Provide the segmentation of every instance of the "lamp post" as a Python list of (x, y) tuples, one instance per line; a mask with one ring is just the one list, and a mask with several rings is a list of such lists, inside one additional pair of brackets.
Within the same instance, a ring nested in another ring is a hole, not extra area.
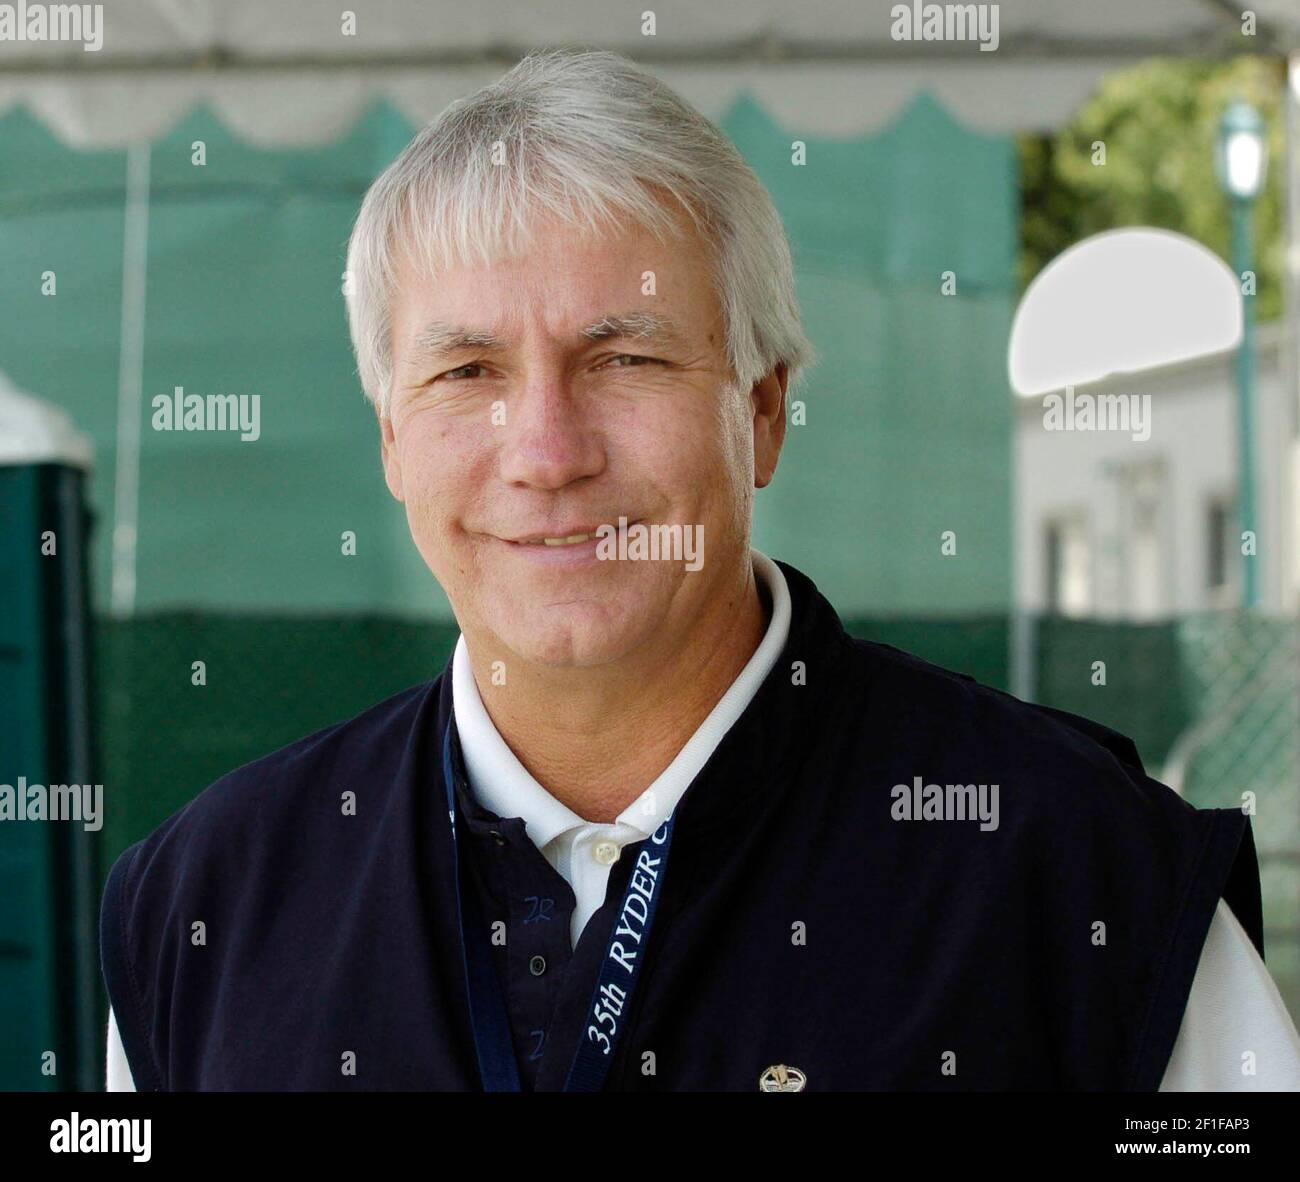
[[(1252, 270), (1251, 218), (1254, 202), (1262, 190), (1267, 164), (1264, 121), (1254, 107), (1241, 100), (1231, 102), (1222, 115), (1215, 162), (1218, 179), (1229, 200), (1231, 219), (1231, 260), (1240, 284), (1244, 272)], [(1255, 506), (1253, 400), (1254, 372), (1254, 318), (1253, 297), (1243, 297), (1243, 334), (1236, 358), (1239, 525), (1242, 531), (1256, 531)], [(1256, 555), (1243, 553), (1243, 607), (1254, 608), (1258, 602)]]

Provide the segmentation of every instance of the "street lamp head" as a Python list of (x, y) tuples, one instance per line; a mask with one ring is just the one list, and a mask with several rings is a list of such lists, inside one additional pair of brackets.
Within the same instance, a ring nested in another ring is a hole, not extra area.
[(1255, 200), (1262, 189), (1267, 167), (1267, 158), (1264, 121), (1254, 107), (1243, 101), (1238, 100), (1229, 104), (1222, 117), (1215, 156), (1216, 170), (1220, 184), (1229, 197), (1238, 201), (1249, 202)]

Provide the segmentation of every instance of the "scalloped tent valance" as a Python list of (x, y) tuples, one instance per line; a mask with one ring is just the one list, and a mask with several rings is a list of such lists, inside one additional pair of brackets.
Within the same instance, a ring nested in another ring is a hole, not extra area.
[(996, 51), (986, 52), (973, 41), (896, 40), (894, 9), (925, 13), (943, 4), (862, 4), (860, 0), (818, 0), (795, 6), (767, 2), (707, 9), (690, 0), (656, 3), (654, 36), (643, 33), (642, 16), (592, 1), (524, 6), (489, 0), (467, 6), (453, 0), (373, 0), (352, 4), (354, 29), (344, 32), (344, 10), (309, 0), (117, 0), (104, 7), (102, 47), (92, 52), (68, 41), (0, 41), (0, 112), (24, 103), (67, 143), (82, 147), (116, 146), (160, 137), (198, 103), (209, 105), (233, 129), (252, 143), (281, 146), (326, 142), (344, 133), (376, 99), (389, 102), (416, 126), (426, 122), (454, 99), (498, 76), (530, 47), (578, 44), (615, 48), (648, 65), (706, 114), (717, 119), (748, 91), (783, 125), (814, 126), (830, 136), (870, 133), (887, 124), (922, 90), (930, 90), (954, 116), (976, 131), (1002, 133), (1051, 128), (1067, 119), (1103, 75), (1144, 56), (1286, 51), (1300, 48), (1300, 7), (1291, 0), (1255, 0), (1256, 32), (1244, 37), (1241, 14), (1213, 0), (1095, 0), (1003, 0), (997, 6)]

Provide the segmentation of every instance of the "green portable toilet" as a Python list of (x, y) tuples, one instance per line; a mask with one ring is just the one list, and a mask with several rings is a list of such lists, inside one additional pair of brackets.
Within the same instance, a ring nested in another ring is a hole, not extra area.
[(99, 890), (98, 833), (82, 821), (21, 819), (32, 796), (19, 803), (20, 789), (37, 784), (49, 800), (48, 786), (93, 782), (90, 717), (89, 622), (87, 609), (85, 484), (91, 463), (91, 447), (59, 409), (19, 391), (0, 373), (0, 1088), (7, 1090), (98, 1090), (100, 1055), (96, 918)]

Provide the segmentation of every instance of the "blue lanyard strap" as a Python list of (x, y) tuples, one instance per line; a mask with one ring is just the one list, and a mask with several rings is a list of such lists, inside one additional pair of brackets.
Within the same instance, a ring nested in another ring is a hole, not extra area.
[[(623, 896), (588, 1009), (588, 1017), (564, 1085), (564, 1091), (601, 1091), (645, 960), (645, 950), (656, 913), (671, 844), (674, 817), (670, 816), (652, 835), (639, 854)], [(462, 892), (457, 841), (455, 784), (451, 758), (452, 723), (449, 719), (443, 746), (443, 771), (451, 829), (458, 918), (476, 1054), (485, 1091), (521, 1091), (504, 999), (491, 957), (486, 930), (479, 917), (472, 892)]]
[(623, 1032), (628, 1005), (645, 960), (645, 950), (662, 890), (661, 885), (669, 854), (673, 829), (672, 815), (654, 833), (639, 854), (624, 895), (588, 1011), (588, 1022), (580, 1040), (563, 1090), (567, 1091), (600, 1092), (607, 1076), (617, 1040)]
[[(504, 1001), (494, 967), (491, 962), (485, 929), (475, 907), (472, 892), (468, 896), (470, 923), (466, 925), (466, 894), (462, 890), (456, 830), (455, 784), (452, 770), (450, 747), (452, 725), (449, 720), (444, 743), (443, 768), (452, 838), (453, 868), (464, 969), (477, 1058), (485, 1092), (521, 1091)], [(467, 940), (467, 930), (479, 938)]]

